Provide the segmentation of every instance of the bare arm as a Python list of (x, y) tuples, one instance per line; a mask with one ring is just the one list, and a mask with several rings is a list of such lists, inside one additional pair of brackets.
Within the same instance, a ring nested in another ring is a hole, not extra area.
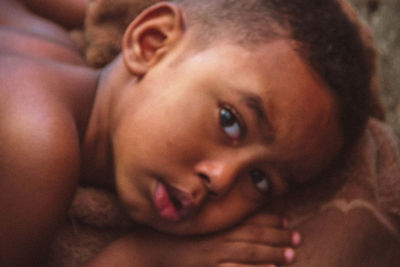
[[(75, 42), (71, 40), (69, 33), (66, 30), (67, 27), (76, 24), (81, 26), (83, 18), (78, 18), (84, 14), (79, 15), (77, 11), (74, 13), (73, 9), (80, 9), (69, 2), (71, 1), (37, 1), (37, 6), (35, 1), (26, 0), (26, 5), (30, 5), (32, 9), (42, 10), (48, 14), (37, 13), (33, 12), (29, 9), (23, 3), (16, 0), (0, 0), (0, 30), (4, 28), (8, 30), (12, 30), (18, 33), (34, 37), (63, 46), (78, 53), (78, 47)], [(69, 9), (72, 9), (69, 15), (65, 18), (65, 22), (57, 20), (58, 13), (64, 14), (69, 14)], [(61, 3), (61, 2), (65, 4), (57, 6), (57, 3)], [(44, 5), (44, 3), (48, 3), (48, 5)]]
[(288, 258), (288, 251), (295, 252), (290, 247), (298, 246), (293, 241), (293, 231), (282, 228), (281, 220), (277, 216), (259, 213), (234, 228), (217, 233), (201, 236), (179, 236), (160, 233), (144, 227), (125, 237), (113, 243), (96, 257), (87, 263), (86, 267), (105, 266), (116, 266), (120, 267), (129, 266), (141, 267), (154, 266), (170, 267), (181, 266), (193, 267), (198, 266), (210, 267), (247, 266), (251, 265), (262, 266), (274, 266), (282, 264), (290, 264), (294, 258)]

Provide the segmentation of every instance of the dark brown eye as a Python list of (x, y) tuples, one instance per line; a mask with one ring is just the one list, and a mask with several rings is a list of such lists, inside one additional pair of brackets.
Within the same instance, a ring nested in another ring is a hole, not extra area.
[(242, 128), (240, 124), (239, 120), (233, 112), (228, 108), (221, 108), (220, 111), (220, 123), (224, 131), (228, 136), (234, 140), (238, 140), (241, 137), (242, 133)]
[(265, 194), (269, 193), (271, 189), (270, 178), (268, 175), (266, 175), (263, 171), (255, 169), (250, 171), (250, 176), (252, 180), (252, 181), (257, 189), (259, 191), (263, 194)]

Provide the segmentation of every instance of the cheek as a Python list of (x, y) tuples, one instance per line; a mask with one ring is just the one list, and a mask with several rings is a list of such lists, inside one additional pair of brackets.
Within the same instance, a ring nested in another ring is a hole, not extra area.
[(249, 190), (245, 190), (246, 192), (240, 187), (236, 187), (227, 195), (223, 199), (219, 199), (214, 201), (209, 201), (197, 218), (196, 229), (202, 232), (216, 231), (230, 227), (238, 223), (255, 211), (261, 208), (263, 202), (253, 199), (246, 196)]
[(142, 172), (146, 170), (163, 171), (167, 165), (173, 169), (177, 169), (181, 165), (188, 166), (198, 159), (204, 149), (204, 129), (203, 122), (198, 119), (192, 112), (183, 113), (181, 108), (173, 110), (167, 108), (165, 112), (163, 110), (143, 109), (121, 119), (113, 137), (113, 142), (116, 164), (132, 171), (138, 170)]

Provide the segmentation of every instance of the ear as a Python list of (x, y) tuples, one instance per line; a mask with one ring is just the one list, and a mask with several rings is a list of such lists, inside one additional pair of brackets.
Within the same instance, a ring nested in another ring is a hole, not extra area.
[(156, 64), (173, 48), (175, 44), (179, 42), (184, 32), (184, 27), (182, 13), (179, 7), (171, 3), (163, 2), (152, 6), (144, 11), (130, 24), (125, 32), (122, 45), (122, 52), (125, 65), (132, 74), (140, 77), (144, 75), (150, 68)]

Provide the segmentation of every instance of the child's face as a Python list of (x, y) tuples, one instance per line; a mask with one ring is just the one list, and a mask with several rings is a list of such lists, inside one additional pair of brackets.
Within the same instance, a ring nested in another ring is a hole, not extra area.
[(163, 231), (182, 234), (202, 233), (214, 231), (231, 226), (259, 208), (274, 196), (283, 194), (291, 183), (301, 183), (322, 171), (336, 156), (342, 144), (341, 132), (332, 95), (321, 81), (291, 48), (286, 41), (278, 40), (249, 49), (235, 45), (222, 43), (184, 58), (178, 63), (170, 64), (181, 52), (178, 48), (150, 70), (138, 83), (127, 90), (118, 107), (118, 120), (112, 136), (115, 156), (116, 179), (118, 192), (129, 213), (135, 220), (152, 226)]

